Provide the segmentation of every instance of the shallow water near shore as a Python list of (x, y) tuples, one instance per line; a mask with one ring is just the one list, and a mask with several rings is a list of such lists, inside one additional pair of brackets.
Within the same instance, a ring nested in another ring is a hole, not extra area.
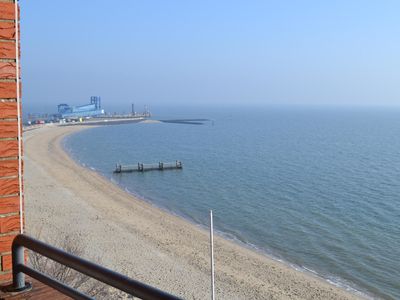
[[(216, 229), (230, 237), (300, 268), (312, 271), (338, 285), (363, 291), (384, 298), (400, 298), (400, 287), (398, 283), (400, 264), (397, 258), (400, 253), (400, 204), (398, 198), (400, 187), (398, 180), (400, 173), (400, 125), (399, 110), (371, 109), (300, 109), (267, 108), (250, 110), (215, 110), (160, 112), (160, 118), (209, 118), (213, 120), (201, 126), (174, 124), (136, 124), (100, 127), (80, 132), (66, 138), (65, 147), (75, 159), (126, 189), (159, 206), (201, 225), (208, 225), (208, 210), (213, 209)], [(181, 160), (184, 166), (183, 170), (156, 171), (140, 173), (112, 174), (116, 163), (129, 164)]]

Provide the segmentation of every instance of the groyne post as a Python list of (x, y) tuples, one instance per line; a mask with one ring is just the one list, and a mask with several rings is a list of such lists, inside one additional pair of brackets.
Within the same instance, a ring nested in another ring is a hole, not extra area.
[(176, 163), (176, 167), (178, 168), (182, 168), (182, 162), (177, 160)]

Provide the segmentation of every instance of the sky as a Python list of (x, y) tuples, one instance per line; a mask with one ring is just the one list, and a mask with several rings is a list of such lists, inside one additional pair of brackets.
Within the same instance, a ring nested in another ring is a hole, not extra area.
[(135, 0), (107, 1), (97, 0), (81, 1), (20, 0), (22, 12), (21, 17), (23, 100), (26, 105), (33, 108), (56, 107), (57, 103), (86, 104), (92, 95), (100, 95), (105, 106), (130, 106), (131, 102), (141, 105), (255, 105), (400, 105), (400, 1), (337, 0), (326, 1), (208, 0), (195, 1)]

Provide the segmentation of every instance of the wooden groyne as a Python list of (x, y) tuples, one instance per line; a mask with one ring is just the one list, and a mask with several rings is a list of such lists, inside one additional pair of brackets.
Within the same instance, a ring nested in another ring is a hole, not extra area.
[(117, 164), (114, 173), (135, 172), (141, 172), (153, 170), (158, 170), (163, 171), (161, 170), (176, 169), (182, 169), (183, 166), (181, 161), (177, 161), (173, 162), (162, 162), (150, 164), (137, 163), (136, 165), (125, 165)]
[(171, 120), (159, 120), (160, 122), (167, 123), (183, 124), (190, 125), (204, 125), (206, 121), (207, 122), (211, 120), (207, 119), (173, 119)]

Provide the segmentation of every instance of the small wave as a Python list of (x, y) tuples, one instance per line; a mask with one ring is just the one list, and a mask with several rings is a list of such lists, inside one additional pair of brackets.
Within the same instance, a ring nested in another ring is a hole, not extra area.
[(302, 269), (306, 270), (306, 271), (316, 275), (317, 275), (319, 274), (315, 271), (311, 269), (304, 266), (303, 265), (300, 269), (299, 267), (300, 271), (302, 267)]
[(372, 296), (367, 293), (368, 292), (361, 291), (361, 289), (355, 286), (349, 282), (339, 277), (331, 276), (325, 276), (321, 274), (316, 271), (305, 266), (294, 266), (294, 268), (298, 271), (307, 273), (319, 278), (322, 279), (330, 284), (335, 286), (341, 289), (343, 289), (351, 293), (362, 297), (368, 299), (375, 299), (377, 298)]
[(351, 293), (362, 297), (366, 299), (376, 299), (378, 298), (371, 295), (370, 295), (366, 292), (362, 291), (358, 288), (355, 287), (350, 283), (338, 277), (333, 277), (327, 278), (321, 277), (331, 284), (347, 291)]

